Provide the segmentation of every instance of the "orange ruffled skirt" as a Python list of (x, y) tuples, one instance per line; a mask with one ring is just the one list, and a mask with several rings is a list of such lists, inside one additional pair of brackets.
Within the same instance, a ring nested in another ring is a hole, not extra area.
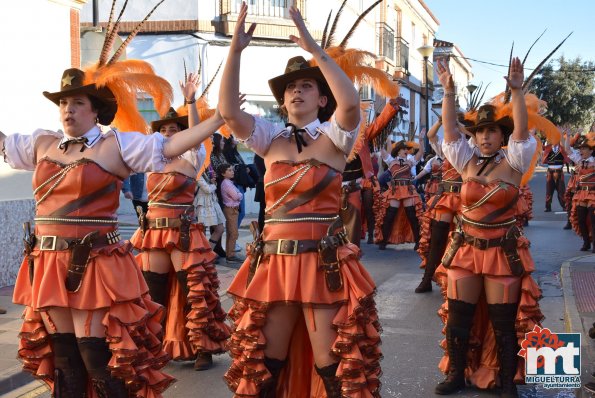
[[(184, 291), (175, 276), (175, 271), (171, 269), (169, 281), (169, 296), (167, 307), (164, 341), (164, 350), (175, 360), (194, 360), (197, 352), (219, 354), (226, 351), (227, 340), (230, 336), (231, 328), (225, 322), (227, 315), (222, 308), (218, 291), (220, 284), (214, 262), (216, 258), (204, 233), (204, 228), (202, 224), (192, 224), (190, 230), (190, 243), (189, 250), (183, 253), (183, 261), (181, 269), (187, 272), (188, 290), (188, 297), (184, 297)], [(178, 229), (166, 228), (162, 229), (147, 229), (144, 236), (139, 228), (130, 240), (136, 249), (141, 251), (164, 250), (170, 253), (175, 249), (180, 250), (178, 242), (180, 234)], [(141, 269), (148, 269), (148, 265), (144, 265), (145, 259), (140, 253), (136, 258)], [(186, 312), (187, 303), (191, 308)]]
[[(422, 218), (423, 210), (423, 204), (418, 194), (413, 185), (407, 186), (395, 186), (394, 188), (389, 185), (389, 189), (380, 195), (378, 195), (378, 201), (375, 200), (374, 207), (374, 212), (376, 220), (375, 239), (377, 244), (385, 240), (382, 231), (382, 227), (385, 215), (391, 200), (400, 200), (413, 199), (418, 220)], [(397, 215), (395, 219), (391, 233), (386, 242), (392, 244), (413, 243), (415, 242), (413, 233), (402, 204), (398, 208)]]
[[(588, 207), (595, 207), (595, 191), (589, 190), (583, 190), (577, 189), (574, 193), (572, 197), (572, 207), (570, 215), (570, 221), (573, 229), (577, 235), (581, 236), (580, 231), (579, 224), (578, 220), (577, 207), (580, 203), (586, 203)], [(588, 231), (591, 231), (591, 224), (590, 217), (587, 218)]]
[[(470, 337), (467, 359), (466, 378), (479, 388), (485, 389), (496, 387), (500, 367), (497, 355), (497, 345), (487, 310), (487, 304), (483, 294), (477, 305)], [(521, 278), (521, 291), (516, 323), (516, 327), (519, 347), (525, 337), (525, 333), (532, 331), (535, 325), (539, 325), (544, 318), (537, 301), (541, 298), (541, 291), (531, 274), (535, 269), (533, 261), (529, 252), (529, 242), (524, 236), (518, 240), (518, 252), (525, 269), (525, 273)], [(451, 269), (460, 268), (479, 274), (495, 276), (511, 276), (507, 261), (501, 248), (497, 247), (482, 250), (466, 245), (460, 248), (452, 262)], [(441, 288), (442, 293), (445, 301), (437, 313), (445, 326), (448, 319), (448, 303), (447, 298), (448, 270), (441, 264), (436, 271), (436, 280)], [(449, 367), (449, 357), (445, 338), (440, 345), (444, 350), (444, 354), (439, 364), (439, 369), (446, 374)], [(515, 382), (520, 384), (524, 383), (525, 363), (519, 356)]]
[[(264, 363), (264, 351), (267, 341), (262, 329), (266, 322), (268, 308), (276, 303), (293, 303), (309, 308), (337, 306), (337, 312), (333, 320), (333, 327), (337, 332), (337, 337), (331, 349), (340, 362), (336, 376), (342, 381), (343, 397), (379, 397), (380, 381), (380, 326), (374, 300), (375, 286), (373, 280), (359, 261), (359, 250), (354, 244), (347, 244), (338, 249), (343, 288), (334, 293), (327, 289), (323, 272), (317, 269), (318, 253), (302, 253), (296, 256), (272, 255), (262, 260), (252, 281), (247, 287), (249, 260), (244, 263), (227, 291), (234, 296), (235, 303), (229, 314), (234, 323), (234, 330), (230, 342), (230, 352), (233, 362), (224, 379), (236, 397), (257, 397), (262, 384), (271, 377)], [(294, 330), (290, 344), (289, 362), (282, 373), (277, 392), (278, 397), (304, 398), (325, 396), (322, 381), (314, 371), (312, 354), (305, 323), (302, 319)]]
[(160, 370), (170, 358), (162, 349), (160, 337), (162, 330), (160, 321), (163, 315), (163, 308), (150, 300), (146, 283), (132, 256), (130, 244), (119, 244), (92, 251), (80, 290), (75, 293), (68, 293), (65, 284), (71, 251), (34, 251), (35, 267), (32, 284), (30, 281), (26, 258), (21, 267), (18, 274), (13, 297), (13, 302), (26, 306), (23, 316), (24, 321), (20, 333), (18, 357), (24, 363), (24, 369), (45, 382), (53, 391), (54, 375), (53, 353), (48, 334), (40, 313), (52, 307), (65, 307), (91, 311), (101, 309), (108, 310), (102, 321), (106, 334), (106, 340), (113, 355), (108, 365), (113, 375), (123, 380), (136, 397), (156, 398), (175, 380)]

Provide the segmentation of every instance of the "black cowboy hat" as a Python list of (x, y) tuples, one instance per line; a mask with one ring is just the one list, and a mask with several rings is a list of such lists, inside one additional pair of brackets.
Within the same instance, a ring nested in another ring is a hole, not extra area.
[(498, 125), (501, 129), (504, 136), (507, 137), (511, 134), (514, 128), (513, 120), (509, 116), (505, 116), (499, 119), (496, 119), (496, 107), (489, 104), (487, 104), (480, 107), (477, 112), (476, 120), (470, 125), (465, 127), (470, 133), (474, 134), (481, 128), (493, 125)]
[(65, 69), (63, 73), (60, 86), (60, 91), (51, 93), (46, 91), (42, 94), (57, 105), (60, 103), (60, 99), (69, 96), (80, 94), (84, 94), (93, 97), (104, 105), (98, 110), (98, 122), (102, 125), (109, 125), (113, 120), (118, 108), (116, 99), (111, 90), (107, 87), (98, 87), (94, 84), (83, 85), (85, 74), (82, 70), (75, 68)]
[(310, 78), (314, 79), (321, 85), (320, 90), (325, 95), (330, 97), (329, 102), (334, 101), (330, 88), (318, 66), (312, 68), (307, 60), (301, 56), (296, 56), (288, 60), (284, 74), (276, 77), (269, 80), (269, 86), (275, 98), (279, 104), (283, 104), (284, 94), (287, 84), (298, 79)]
[(164, 118), (151, 122), (151, 128), (153, 132), (158, 132), (163, 125), (171, 123), (177, 123), (181, 125), (185, 129), (187, 129), (189, 124), (188, 120), (188, 116), (181, 116), (171, 107), (166, 114)]

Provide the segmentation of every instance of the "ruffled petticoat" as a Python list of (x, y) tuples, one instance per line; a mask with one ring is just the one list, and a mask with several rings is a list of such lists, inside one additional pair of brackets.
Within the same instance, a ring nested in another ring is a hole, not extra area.
[[(226, 351), (227, 340), (230, 336), (231, 328), (224, 322), (227, 315), (221, 306), (220, 298), (217, 291), (220, 284), (214, 263), (216, 256), (212, 250), (204, 233), (204, 227), (200, 224), (192, 224), (190, 230), (190, 248), (183, 256), (182, 270), (186, 271), (189, 291), (187, 299), (172, 269), (170, 273), (169, 283), (170, 287), (167, 309), (164, 343), (164, 350), (175, 360), (189, 360), (195, 358), (197, 352), (219, 354)], [(137, 250), (145, 251), (150, 250), (164, 250), (171, 254), (173, 249), (179, 249), (179, 230), (171, 228), (147, 229), (144, 236), (139, 228), (130, 240)], [(141, 269), (148, 269), (144, 262), (143, 256), (137, 255), (137, 261)], [(186, 304), (190, 305), (190, 310), (186, 311)]]
[[(578, 220), (577, 207), (580, 203), (586, 203), (588, 207), (595, 207), (595, 191), (591, 190), (583, 190), (577, 189), (574, 193), (572, 197), (572, 207), (570, 215), (570, 221), (573, 229), (578, 236), (581, 236)], [(591, 226), (590, 217), (587, 217), (588, 230), (591, 231)]]
[[(423, 204), (418, 194), (413, 185), (389, 187), (389, 189), (380, 195), (377, 202), (375, 200), (374, 211), (376, 221), (375, 238), (376, 243), (380, 243), (384, 240), (382, 229), (386, 212), (390, 204), (390, 200), (397, 200), (402, 201), (408, 199), (413, 199), (417, 218), (421, 219), (423, 212)], [(393, 226), (390, 236), (385, 242), (390, 244), (415, 243), (413, 232), (410, 225), (401, 202)]]
[(517, 204), (517, 211), (515, 216), (517, 220), (517, 226), (521, 229), (523, 229), (526, 222), (527, 222), (533, 218), (533, 196), (532, 192), (528, 186), (522, 186), (519, 190), (519, 196)]
[[(224, 378), (236, 397), (256, 397), (263, 382), (270, 378), (270, 374), (264, 364), (264, 352), (267, 342), (262, 330), (266, 320), (268, 308), (276, 303), (294, 303), (305, 308), (337, 306), (338, 310), (332, 323), (338, 334), (331, 351), (340, 359), (337, 375), (341, 381), (344, 397), (379, 397), (380, 381), (380, 326), (374, 301), (375, 287), (373, 280), (359, 261), (359, 250), (354, 244), (347, 244), (338, 249), (343, 288), (336, 292), (331, 292), (327, 289), (323, 272), (317, 269), (318, 253), (302, 253), (296, 256), (282, 255), (271, 255), (262, 261), (251, 283), (247, 286), (249, 267), (249, 258), (242, 266), (228, 290), (235, 297), (235, 303), (229, 314), (234, 323), (234, 330), (229, 345), (233, 363)], [(302, 319), (293, 332), (290, 344), (289, 361), (281, 375), (277, 392), (279, 397), (303, 398), (324, 396), (324, 388), (320, 379), (314, 370), (312, 354), (304, 321)]]
[[(465, 371), (466, 378), (479, 388), (494, 388), (497, 383), (499, 371), (499, 363), (497, 355), (497, 345), (487, 310), (487, 304), (483, 293), (475, 310), (474, 319), (469, 342), (469, 350), (467, 354), (467, 367)], [(525, 269), (525, 273), (521, 278), (521, 292), (516, 322), (516, 327), (519, 346), (525, 338), (525, 333), (532, 331), (534, 326), (540, 324), (544, 317), (540, 310), (538, 301), (541, 297), (541, 291), (531, 274), (535, 269), (533, 261), (529, 252), (529, 242), (524, 236), (518, 239), (518, 252)], [(459, 249), (452, 263), (452, 268), (461, 268), (479, 274), (498, 276), (511, 276), (506, 258), (502, 250), (497, 247), (480, 250), (466, 244)], [(448, 270), (441, 264), (436, 271), (436, 280), (440, 286), (445, 301), (437, 313), (445, 326), (448, 318), (447, 283)], [(446, 374), (449, 367), (449, 358), (446, 349), (446, 339), (439, 344), (444, 350), (444, 354), (439, 364), (439, 369)], [(524, 360), (519, 357), (515, 381), (520, 384), (524, 383), (525, 369)]]
[[(13, 297), (15, 303), (27, 306), (23, 315), (24, 322), (21, 329), (18, 356), (24, 365), (24, 369), (45, 382), (53, 390), (54, 374), (53, 354), (48, 331), (44, 325), (40, 312), (45, 311), (50, 307), (66, 307), (89, 311), (107, 308), (107, 312), (102, 321), (106, 332), (106, 340), (113, 355), (108, 365), (113, 375), (123, 380), (136, 397), (160, 397), (162, 393), (175, 379), (159, 370), (169, 361), (169, 356), (163, 351), (160, 337), (162, 333), (161, 322), (163, 308), (150, 300), (146, 283), (131, 254), (129, 244), (118, 244), (92, 251), (80, 290), (76, 293), (68, 293), (65, 284), (71, 251), (35, 251), (31, 254), (35, 259), (35, 272), (31, 284), (26, 259), (22, 264), (18, 274)], [(92, 391), (92, 398), (97, 395)]]

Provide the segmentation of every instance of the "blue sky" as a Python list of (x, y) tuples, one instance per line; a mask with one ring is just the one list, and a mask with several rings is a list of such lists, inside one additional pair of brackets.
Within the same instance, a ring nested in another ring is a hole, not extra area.
[[(440, 22), (436, 37), (442, 40), (453, 42), (459, 47), (466, 57), (503, 65), (507, 65), (512, 42), (514, 41), (514, 54), (522, 58), (535, 39), (547, 28), (545, 34), (533, 48), (525, 64), (526, 68), (534, 68), (569, 32), (574, 32), (552, 58), (558, 58), (561, 54), (568, 58), (580, 57), (584, 60), (595, 61), (595, 1), (585, 0), (568, 0), (564, 1), (544, 0), (502, 0), (496, 1), (474, 0), (424, 0)], [(506, 73), (506, 68), (471, 61), (475, 77), (472, 82), (477, 85), (482, 82), (491, 84), (484, 100), (502, 91), (505, 83), (503, 77)], [(526, 70), (526, 76), (531, 72)]]

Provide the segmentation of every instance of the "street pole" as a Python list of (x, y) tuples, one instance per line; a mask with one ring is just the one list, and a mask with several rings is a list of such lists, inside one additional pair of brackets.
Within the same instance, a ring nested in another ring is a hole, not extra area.
[(429, 141), (427, 134), (430, 128), (429, 125), (429, 88), (428, 65), (428, 56), (424, 56), (424, 65), (425, 73), (424, 71), (426, 81), (425, 88), (425, 119), (426, 133), (424, 139), (424, 156), (431, 152)]

